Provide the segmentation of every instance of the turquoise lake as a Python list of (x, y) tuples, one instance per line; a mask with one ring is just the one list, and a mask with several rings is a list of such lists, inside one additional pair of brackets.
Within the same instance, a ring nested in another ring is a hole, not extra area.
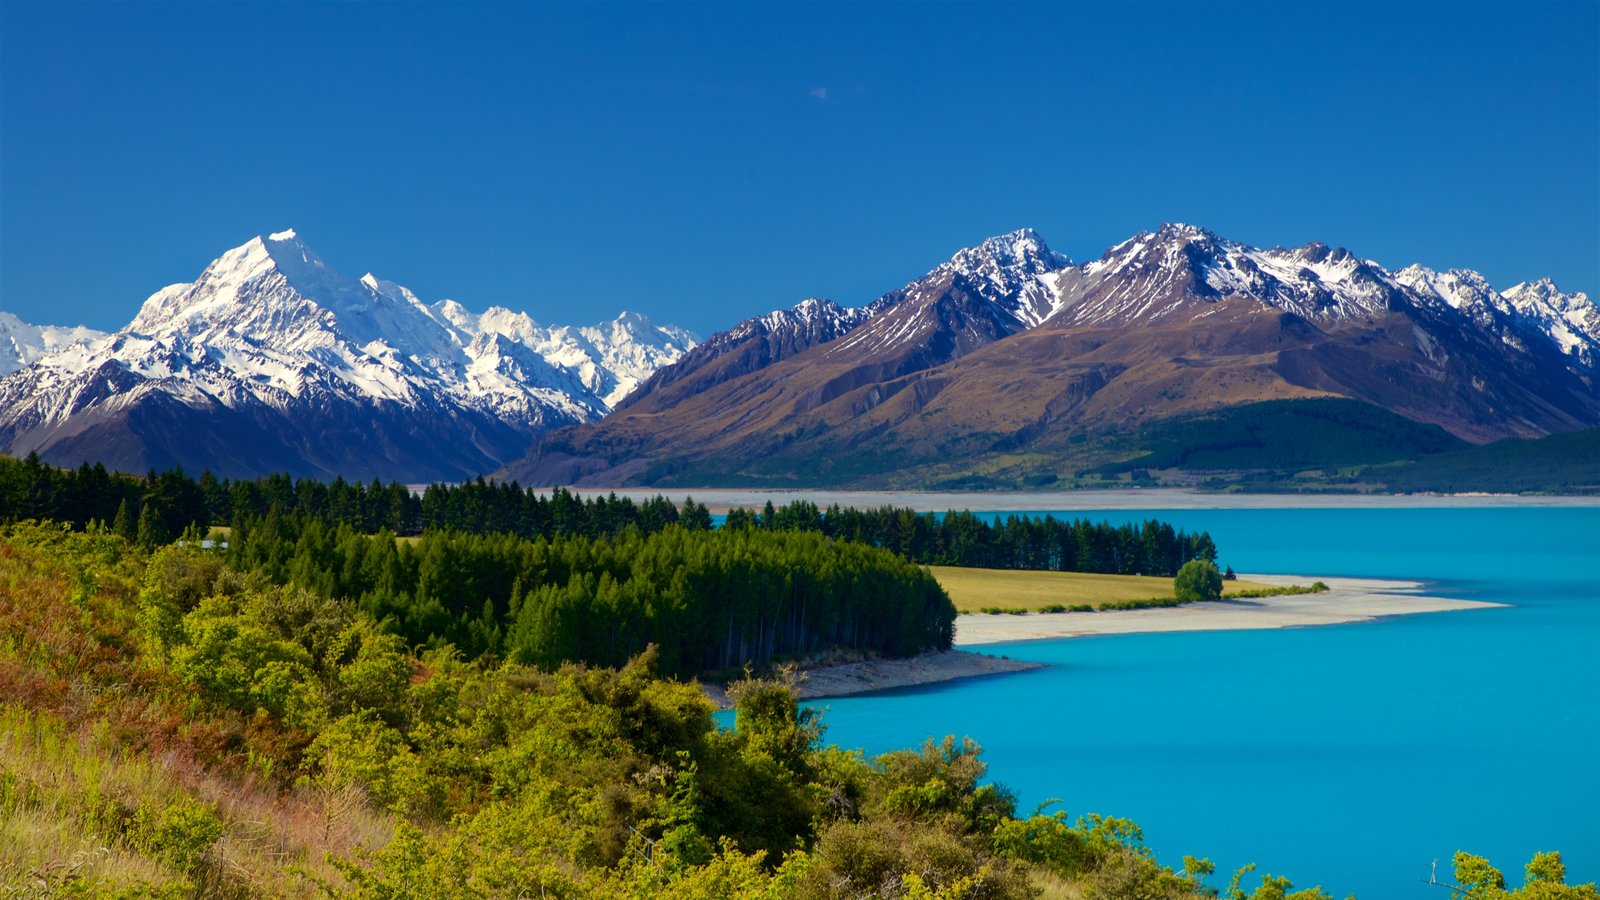
[(1223, 563), (1243, 572), (1389, 577), (1425, 580), (1432, 594), (1513, 604), (1508, 608), (1397, 617), (1372, 623), (1287, 630), (1140, 635), (1010, 643), (973, 649), (1051, 664), (1039, 671), (823, 701), (828, 742), (873, 753), (913, 745), (928, 736), (969, 735), (984, 747), (990, 778), (1015, 790), (1021, 814), (1054, 797), (1071, 816), (1091, 811), (1131, 818), (1163, 861), (1176, 865), (1185, 852), (1217, 862), (1216, 886), (1247, 861), (1304, 887), (1320, 884), (1340, 898), (1442, 897), (1442, 890), (1422, 884), (1436, 858), (1443, 876), (1458, 848), (1486, 856), (1517, 886), (1534, 851), (1560, 849), (1571, 882), (1600, 879), (1600, 508), (1472, 508), (1073, 511), (1055, 516), (1119, 522), (1156, 518), (1213, 535)]

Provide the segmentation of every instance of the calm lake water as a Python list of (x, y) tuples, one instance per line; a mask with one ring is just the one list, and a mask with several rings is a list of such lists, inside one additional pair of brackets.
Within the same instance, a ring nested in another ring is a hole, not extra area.
[(1220, 885), (1242, 863), (1344, 896), (1437, 898), (1444, 892), (1420, 883), (1435, 858), (1444, 874), (1456, 849), (1485, 855), (1520, 886), (1523, 866), (1536, 850), (1561, 849), (1572, 882), (1600, 879), (1600, 508), (1152, 510), (1056, 513), (1116, 522), (1157, 518), (1213, 534), (1222, 562), (1242, 572), (1394, 577), (1428, 580), (1433, 594), (1514, 604), (1511, 608), (1409, 616), (1366, 624), (1272, 631), (1142, 635), (1014, 643), (974, 649), (1052, 664), (1041, 671), (825, 701), (827, 741), (875, 753), (911, 745), (928, 736), (970, 735), (984, 747), (991, 778), (1015, 790), (1022, 814), (1055, 797), (1072, 816), (1092, 811), (1131, 818), (1164, 862), (1177, 864), (1185, 852), (1217, 862)]

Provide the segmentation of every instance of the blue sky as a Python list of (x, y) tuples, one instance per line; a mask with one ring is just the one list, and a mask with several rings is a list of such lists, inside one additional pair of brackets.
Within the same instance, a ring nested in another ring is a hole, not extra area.
[(1498, 287), (1547, 274), (1566, 289), (1600, 293), (1600, 4), (1091, 4), (693, 5), (4, 3), (0, 3), (0, 307), (31, 321), (119, 328), (157, 287), (194, 278), (211, 258), (254, 235), (292, 226), (336, 268), (354, 277), (370, 270), (434, 299), (525, 309), (544, 323), (591, 322), (628, 308), (708, 334), (746, 316), (814, 296), (862, 304), (986, 236), (1031, 225), (1056, 249), (1080, 260), (1166, 220), (1187, 221), (1254, 245), (1333, 243), (1390, 266), (1477, 267)]

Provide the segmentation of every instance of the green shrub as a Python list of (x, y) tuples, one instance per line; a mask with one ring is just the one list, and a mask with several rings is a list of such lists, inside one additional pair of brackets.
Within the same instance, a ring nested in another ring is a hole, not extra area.
[(151, 839), (152, 849), (180, 872), (195, 873), (206, 864), (208, 853), (224, 833), (224, 826), (214, 807), (184, 798), (174, 803), (164, 811)]
[(1222, 574), (1211, 561), (1197, 559), (1187, 562), (1180, 568), (1174, 581), (1174, 592), (1178, 601), (1187, 602), (1218, 599), (1221, 595), (1223, 586)]

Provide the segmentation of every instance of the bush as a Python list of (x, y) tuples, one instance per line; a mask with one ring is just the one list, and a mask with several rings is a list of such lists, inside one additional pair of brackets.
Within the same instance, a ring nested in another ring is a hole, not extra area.
[(1205, 600), (1215, 600), (1221, 597), (1224, 579), (1215, 564), (1205, 560), (1191, 560), (1183, 565), (1179, 570), (1174, 583), (1175, 597), (1182, 602), (1191, 602)]
[(180, 872), (193, 873), (206, 863), (209, 851), (224, 834), (224, 826), (214, 807), (186, 799), (181, 799), (165, 810), (152, 838), (153, 848)]

